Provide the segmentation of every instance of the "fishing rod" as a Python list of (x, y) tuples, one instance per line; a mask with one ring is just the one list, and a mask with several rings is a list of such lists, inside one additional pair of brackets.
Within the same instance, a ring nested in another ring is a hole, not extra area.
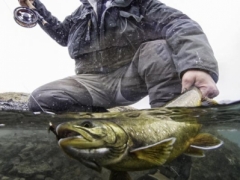
[[(44, 19), (36, 10), (36, 9), (29, 0), (26, 0), (26, 5), (27, 3), (28, 7), (17, 7), (14, 11), (14, 19), (16, 22), (18, 24), (23, 27), (30, 28), (36, 26), (38, 20), (40, 20), (41, 21), (43, 25), (47, 23)], [(55, 113), (44, 110), (36, 99), (31, 93), (30, 95), (39, 107), (43, 113), (53, 115), (55, 115)], [(52, 123), (53, 122), (49, 121), (49, 126), (48, 130), (50, 133), (50, 131), (54, 133), (58, 139), (58, 137), (55, 127)], [(4, 2), (9, 10), (11, 11), (11, 10), (6, 1), (4, 0)], [(0, 127), (4, 127), (6, 125), (4, 124), (0, 124)], [(33, 114), (37, 114), (40, 112), (36, 112)]]
[[(41, 21), (44, 26), (47, 23), (41, 15), (37, 12), (35, 7), (33, 5), (29, 0), (26, 0), (25, 4), (26, 3), (28, 7), (18, 7), (14, 10), (13, 15), (14, 13), (14, 19), (17, 24), (21, 26), (26, 28), (30, 28), (35, 27), (38, 21)], [(47, 114), (55, 115), (55, 113), (44, 110), (32, 94), (31, 95), (30, 95), (32, 98), (34, 100), (41, 110), (43, 112)], [(48, 131), (51, 132), (49, 131), (53, 132), (58, 138), (58, 136), (56, 132), (55, 127), (49, 120), (49, 126)]]
[(21, 26), (26, 28), (30, 28), (35, 27), (38, 21), (42, 22), (43, 26), (44, 25), (48, 22), (44, 20), (44, 19), (36, 10), (36, 9), (29, 0), (26, 0), (26, 3), (28, 7), (17, 7), (14, 11), (14, 19), (17, 24)]
[[(56, 127), (53, 125), (51, 121), (49, 121), (49, 125), (48, 132), (50, 132), (50, 131), (55, 135), (58, 140), (59, 138), (59, 137), (56, 131)], [(34, 100), (41, 110), (43, 112), (46, 114), (55, 115), (55, 113), (44, 110), (36, 99), (31, 93), (30, 95), (32, 98)]]

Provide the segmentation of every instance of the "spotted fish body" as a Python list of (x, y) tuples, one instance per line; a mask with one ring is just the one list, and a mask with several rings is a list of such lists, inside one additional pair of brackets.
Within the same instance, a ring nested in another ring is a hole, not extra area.
[[(129, 138), (128, 141), (128, 152), (126, 156), (119, 162), (114, 165), (114, 167), (110, 166), (107, 166), (108, 168), (120, 171), (123, 170), (128, 171), (143, 170), (155, 167), (163, 164), (174, 159), (184, 152), (189, 146), (192, 137), (195, 137), (198, 133), (202, 125), (196, 124), (190, 124), (182, 122), (173, 122), (170, 118), (166, 117), (162, 117), (160, 121), (154, 118), (146, 117), (140, 115), (137, 117), (131, 118), (133, 120), (127, 122), (123, 121), (116, 121), (115, 123), (122, 127), (126, 133)], [(136, 123), (133, 118), (142, 119)], [(126, 114), (130, 119), (131, 114)]]
[[(129, 177), (125, 172), (129, 171), (144, 170), (159, 166), (171, 161), (183, 153), (197, 157), (204, 157), (203, 150), (217, 148), (222, 144), (222, 141), (209, 134), (199, 133), (201, 126), (193, 117), (190, 121), (174, 121), (169, 117), (160, 113), (156, 116), (152, 116), (151, 111), (133, 111), (131, 112), (93, 114), (88, 117), (83, 117), (79, 120), (65, 123), (58, 126), (56, 130), (59, 138), (59, 144), (63, 151), (71, 157), (78, 160), (85, 165), (100, 172), (102, 167), (108, 168), (113, 172), (124, 172), (123, 178)], [(166, 105), (166, 107), (176, 106), (182, 103), (190, 106), (199, 105), (201, 101), (201, 93), (196, 89), (192, 89)], [(111, 174), (110, 179), (114, 179)]]

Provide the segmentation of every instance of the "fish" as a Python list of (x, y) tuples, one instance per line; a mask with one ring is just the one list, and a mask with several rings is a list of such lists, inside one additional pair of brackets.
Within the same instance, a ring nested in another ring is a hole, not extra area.
[[(202, 125), (198, 123), (195, 117), (187, 117), (185, 121), (181, 119), (181, 121), (173, 120), (170, 116), (164, 115), (153, 116), (151, 112), (139, 110), (135, 111), (114, 113), (100, 113), (86, 114), (77, 120), (63, 123), (57, 126), (55, 132), (58, 140), (58, 144), (63, 151), (70, 157), (79, 161), (87, 167), (100, 172), (103, 167), (111, 170), (109, 180), (116, 180), (121, 179), (130, 180), (129, 171), (140, 171), (158, 167), (170, 162), (183, 154), (194, 157), (205, 157), (204, 151), (219, 148), (223, 143), (223, 141), (208, 133), (204, 133), (200, 132)], [(198, 88), (193, 88), (168, 103), (162, 108), (181, 107), (191, 107), (200, 106), (203, 98), (201, 93)], [(156, 108), (154, 112), (159, 110)]]

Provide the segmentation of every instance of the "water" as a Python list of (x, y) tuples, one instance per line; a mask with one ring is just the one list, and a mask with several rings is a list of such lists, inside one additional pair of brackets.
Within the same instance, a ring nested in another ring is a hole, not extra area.
[(240, 138), (240, 132), (239, 130), (227, 131), (226, 130), (224, 131), (225, 130), (221, 131), (220, 129), (219, 134), (221, 135), (230, 141), (237, 145), (238, 145), (239, 149), (240, 147), (240, 141), (239, 136)]
[[(3, 112), (0, 111), (0, 124), (3, 124), (0, 128), (0, 180), (70, 180), (68, 179), (77, 180), (107, 180), (110, 174), (108, 170), (104, 169), (99, 173), (86, 167), (79, 162), (71, 158), (64, 154), (58, 145), (55, 135), (48, 131), (49, 120), (52, 120), (50, 115), (41, 114), (35, 115), (27, 113), (18, 113), (17, 111)], [(58, 121), (51, 121), (55, 124), (58, 124), (67, 120), (61, 119)], [(132, 174), (132, 177), (136, 177), (145, 172)]]
[[(99, 173), (86, 167), (79, 162), (70, 158), (62, 152), (58, 145), (56, 138), (53, 133), (48, 133), (48, 124), (50, 120), (56, 125), (62, 122), (75, 119), (75, 117), (68, 118), (64, 117), (57, 120), (54, 116), (42, 114), (38, 115), (32, 115), (25, 113), (13, 111), (8, 112), (0, 111), (0, 137), (0, 180), (70, 180), (106, 180), (109, 176), (109, 170), (104, 169)], [(223, 180), (237, 180), (240, 176), (240, 131), (239, 122), (240, 116), (238, 112), (239, 105), (232, 108), (218, 108), (194, 109), (193, 114), (204, 124), (202, 131), (211, 133), (224, 141), (224, 145), (218, 149), (212, 150), (207, 152), (205, 158), (192, 158), (189, 162), (183, 155), (179, 161), (176, 161), (167, 166), (156, 169), (139, 172), (135, 172), (129, 173), (134, 180), (152, 180), (146, 174), (150, 171), (152, 179), (162, 179), (162, 173), (170, 173), (170, 176), (176, 178), (187, 172), (182, 167), (189, 165), (192, 167), (190, 180), (210, 180), (214, 179)], [(175, 114), (179, 112), (185, 112), (180, 110), (174, 110)], [(188, 112), (188, 117), (192, 114)], [(179, 114), (174, 116), (179, 118)]]
[(86, 179), (103, 179), (104, 175), (109, 172), (106, 170), (101, 174), (88, 169), (75, 160), (71, 159), (64, 154), (60, 149), (57, 144), (56, 138), (51, 134), (48, 133), (46, 129), (39, 130), (29, 129), (25, 130), (17, 128), (13, 130), (5, 129), (1, 129), (0, 136), (1, 139), (0, 144), (1, 149), (0, 154), (0, 179), (9, 179), (9, 180), (21, 178), (21, 180), (39, 180), (43, 179), (50, 180), (55, 179), (53, 180)]

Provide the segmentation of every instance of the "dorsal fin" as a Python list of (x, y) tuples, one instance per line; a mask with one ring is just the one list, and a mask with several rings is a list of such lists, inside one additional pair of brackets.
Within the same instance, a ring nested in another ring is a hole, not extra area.
[(131, 150), (130, 153), (134, 153), (138, 158), (149, 162), (153, 164), (159, 165), (164, 164), (167, 160), (172, 150), (174, 142), (176, 141), (176, 138), (172, 137), (159, 142), (155, 144)]

